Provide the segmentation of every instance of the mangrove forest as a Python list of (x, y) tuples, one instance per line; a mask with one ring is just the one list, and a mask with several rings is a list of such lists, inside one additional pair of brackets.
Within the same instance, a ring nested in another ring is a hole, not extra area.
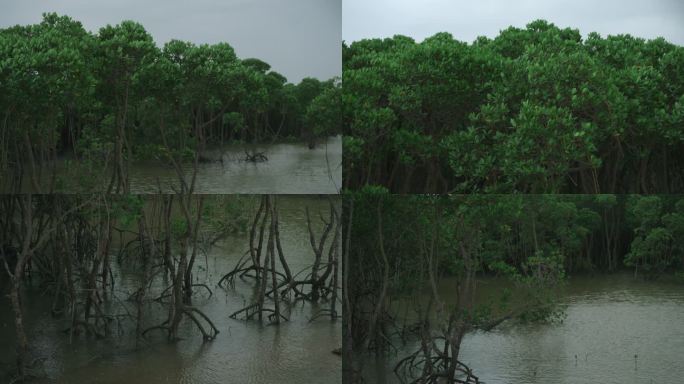
[[(340, 80), (305, 78), (298, 84), (290, 83), (267, 63), (257, 58), (238, 58), (229, 43), (203, 44), (172, 40), (159, 47), (141, 24), (131, 21), (102, 27), (95, 33), (87, 32), (81, 23), (69, 17), (48, 13), (39, 24), (14, 26), (0, 30), (0, 190), (7, 192), (75, 192), (104, 191), (109, 193), (156, 192), (174, 193), (173, 188), (161, 184), (156, 178), (173, 163), (209, 167), (205, 163), (220, 164), (217, 171), (208, 172), (202, 180), (237, 176), (231, 183), (240, 185), (252, 181), (242, 176), (262, 163), (275, 162), (274, 174), (288, 172), (292, 177), (312, 168), (318, 172), (306, 176), (314, 181), (310, 188), (319, 193), (335, 193), (340, 187), (324, 185), (341, 162), (341, 141), (332, 140), (335, 150), (326, 150), (328, 139), (340, 133)], [(221, 188), (209, 189), (200, 184), (200, 192), (226, 193), (232, 189), (227, 180)], [(159, 163), (164, 166), (140, 171), (138, 164), (145, 161)], [(273, 190), (269, 193), (311, 193), (293, 186), (294, 190)], [(220, 169), (239, 162), (249, 165), (234, 165), (231, 173)], [(293, 147), (276, 147), (283, 143), (302, 143)], [(146, 189), (137, 185), (145, 182), (154, 185)], [(341, 184), (341, 170), (337, 170), (337, 181)], [(261, 192), (256, 185), (252, 190), (238, 192)], [(277, 168), (288, 159), (292, 164)]]
[(662, 39), (646, 40), (625, 34), (604, 37), (592, 32), (584, 38), (577, 29), (563, 29), (543, 20), (537, 20), (523, 28), (509, 27), (494, 38), (481, 37), (471, 43), (460, 42), (448, 33), (438, 33), (420, 42), (401, 35), (383, 39), (366, 39), (343, 45), (343, 107), (345, 188), (358, 189), (365, 185), (381, 185), (396, 193), (676, 193), (684, 190), (684, 73), (684, 48)]
[(369, 188), (348, 197), (345, 235), (352, 239), (345, 250), (344, 283), (344, 383), (519, 383), (612, 382), (665, 382), (676, 381), (683, 369), (673, 355), (682, 351), (681, 346), (684, 272), (684, 196), (592, 195), (500, 195), (404, 196), (390, 195), (381, 189)]
[(39, 383), (186, 382), (195, 383), (224, 382), (228, 376), (240, 382), (339, 380), (341, 373), (341, 272), (342, 210), (338, 200), (332, 197), (192, 195), (108, 195), (104, 194), (52, 195), (4, 195), (0, 200), (0, 292), (8, 297), (0, 314), (0, 381), (6, 383), (35, 382)]

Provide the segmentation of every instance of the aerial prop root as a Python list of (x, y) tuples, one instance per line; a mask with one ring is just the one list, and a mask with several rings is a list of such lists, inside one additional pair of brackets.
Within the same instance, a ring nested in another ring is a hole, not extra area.
[[(228, 316), (233, 319), (238, 319), (239, 316), (244, 313), (243, 320), (251, 320), (257, 315), (261, 312), (268, 313), (268, 318), (271, 323), (275, 323), (276, 314), (274, 309), (268, 308), (263, 306), (258, 303), (254, 303), (239, 310)], [(284, 314), (279, 314), (280, 318), (286, 321), (290, 321)]]
[[(186, 316), (195, 324), (202, 334), (204, 341), (213, 341), (220, 332), (213, 322), (209, 318), (209, 317), (196, 307), (186, 306), (181, 309), (182, 314)], [(160, 330), (171, 331), (170, 322), (168, 319), (159, 325), (153, 326), (148, 328), (142, 332), (143, 336), (154, 330)], [(200, 319), (202, 319), (209, 325), (208, 330)]]

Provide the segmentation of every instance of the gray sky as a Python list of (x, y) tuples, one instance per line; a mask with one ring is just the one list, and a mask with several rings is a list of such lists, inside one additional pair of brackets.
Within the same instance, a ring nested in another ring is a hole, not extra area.
[(324, 80), (341, 74), (341, 0), (107, 0), (0, 0), (0, 27), (41, 22), (42, 12), (54, 12), (67, 15), (83, 23), (85, 28), (95, 32), (105, 24), (117, 24), (123, 20), (130, 19), (141, 23), (160, 45), (173, 38), (200, 43), (228, 42), (234, 47), (238, 56), (242, 58), (254, 57), (264, 60), (292, 82), (298, 82), (304, 77), (314, 77)]
[(684, 0), (470, 0), (343, 0), (343, 39), (349, 43), (363, 38), (388, 37), (398, 34), (410, 36), (419, 41), (438, 32), (450, 32), (458, 40), (472, 42), (478, 36), (495, 37), (500, 31), (511, 25), (521, 27), (536, 19), (545, 19), (561, 27), (578, 28), (584, 37), (590, 32), (598, 32), (602, 35), (628, 33), (632, 35), (649, 39), (661, 36), (677, 45), (684, 45)]

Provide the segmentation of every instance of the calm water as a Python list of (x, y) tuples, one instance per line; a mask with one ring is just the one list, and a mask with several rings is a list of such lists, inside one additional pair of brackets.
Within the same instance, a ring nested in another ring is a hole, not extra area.
[[(218, 161), (223, 156), (223, 162), (217, 161), (199, 163), (195, 192), (205, 194), (337, 194), (342, 184), (342, 136), (334, 136), (320, 143), (313, 149), (309, 149), (306, 143), (252, 144), (238, 144), (228, 145), (221, 150), (209, 151), (206, 156)], [(178, 184), (178, 177), (171, 164), (150, 161), (133, 163), (129, 172), (132, 193), (155, 193), (161, 191), (165, 193), (173, 193)], [(58, 166), (58, 175), (65, 179), (66, 186), (58, 189), (63, 192), (78, 192), (75, 187), (70, 186), (71, 181), (83, 177), (84, 171), (61, 162)], [(262, 152), (267, 156), (268, 161), (254, 163), (244, 161), (245, 151), (254, 152)], [(184, 164), (184, 169), (189, 181), (192, 168), (192, 164)], [(28, 176), (24, 181), (24, 191), (31, 189)], [(98, 171), (95, 175), (90, 175), (85, 178), (102, 177), (102, 173)], [(43, 177), (43, 181), (49, 186), (50, 177)], [(105, 179), (102, 184), (106, 184), (109, 180), (108, 175)]]
[[(183, 320), (183, 340), (168, 344), (162, 332), (150, 334), (148, 346), (135, 350), (133, 341), (134, 325), (124, 322), (121, 327), (122, 335), (105, 341), (88, 340), (83, 336), (70, 344), (67, 336), (60, 332), (68, 326), (66, 321), (52, 319), (49, 313), (50, 300), (32, 292), (27, 293), (25, 300), (29, 329), (28, 334), (33, 354), (47, 359), (41, 366), (47, 378), (37, 381), (41, 383), (123, 383), (132, 384), (163, 383), (201, 384), (236, 383), (335, 383), (341, 381), (341, 358), (330, 351), (341, 346), (341, 321), (333, 322), (327, 317), (309, 323), (309, 319), (318, 309), (313, 305), (300, 303), (291, 308), (290, 321), (277, 326), (263, 326), (258, 323), (230, 319), (229, 315), (251, 300), (253, 284), (236, 281), (235, 290), (225, 291), (215, 286), (221, 276), (230, 271), (247, 249), (248, 236), (230, 237), (211, 250), (207, 258), (198, 257), (195, 278), (199, 281), (206, 281), (215, 293), (210, 299), (202, 293), (196, 294), (193, 303), (206, 313), (221, 332), (213, 342), (202, 343), (201, 335), (188, 319)], [(308, 237), (304, 207), (308, 205), (313, 217), (317, 217), (317, 211), (327, 212), (327, 200), (298, 197), (279, 198), (282, 246), (293, 273), (309, 266), (313, 259)], [(14, 336), (9, 304), (4, 300), (0, 314), (0, 368), (6, 369), (14, 363)], [(133, 268), (119, 268), (116, 291), (123, 300), (139, 286), (138, 277)], [(160, 323), (166, 317), (166, 310), (156, 303), (147, 308), (147, 326)], [(113, 312), (123, 313), (123, 307), (112, 304)], [(132, 303), (126, 303), (130, 311), (136, 313)]]
[[(196, 192), (210, 194), (234, 194), (238, 193), (259, 194), (336, 194), (342, 186), (341, 164), (342, 160), (342, 144), (340, 136), (331, 137), (311, 150), (303, 143), (274, 144), (270, 145), (233, 145), (226, 147), (223, 154), (224, 162), (201, 163), (197, 178)], [(153, 164), (138, 164), (132, 169), (130, 174), (133, 193), (156, 193), (160, 185), (165, 192), (173, 192), (170, 186), (177, 184), (177, 175), (171, 167), (155, 163)], [(246, 150), (266, 153), (268, 161), (255, 163), (242, 161)], [(188, 164), (186, 172), (190, 173), (192, 167)], [(217, 159), (221, 154), (213, 154)]]
[[(563, 301), (567, 306), (567, 316), (562, 323), (549, 325), (505, 323), (488, 333), (480, 332), (470, 334), (464, 339), (460, 358), (487, 384), (522, 384), (645, 383), (681, 383), (684, 372), (684, 284), (664, 281), (645, 282), (626, 275), (619, 275), (572, 278), (564, 293)], [(392, 371), (395, 359), (376, 359), (370, 358), (364, 370), (369, 382), (398, 383)], [(442, 295), (448, 295), (450, 283), (446, 282), (441, 287)], [(492, 289), (495, 282), (490, 280), (482, 290)], [(417, 344), (406, 347), (405, 352), (417, 350)]]

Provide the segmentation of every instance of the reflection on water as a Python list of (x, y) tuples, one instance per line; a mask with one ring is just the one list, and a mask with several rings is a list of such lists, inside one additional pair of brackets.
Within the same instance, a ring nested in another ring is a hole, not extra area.
[[(50, 317), (51, 298), (34, 292), (27, 293), (25, 303), (31, 349), (35, 356), (47, 358), (42, 366), (48, 378), (37, 382), (54, 383), (93, 383), (98, 384), (119, 383), (136, 384), (159, 383), (208, 384), (231, 383), (335, 383), (341, 381), (341, 358), (330, 351), (341, 346), (341, 323), (324, 318), (309, 323), (309, 318), (318, 310), (316, 306), (300, 302), (291, 308), (290, 321), (275, 327), (231, 319), (229, 315), (251, 300), (253, 283), (236, 281), (235, 290), (225, 291), (215, 286), (221, 276), (230, 270), (247, 249), (248, 235), (229, 237), (210, 250), (206, 259), (198, 258), (195, 278), (208, 284), (215, 293), (210, 299), (202, 292), (196, 294), (192, 302), (209, 316), (221, 332), (213, 342), (202, 343), (201, 333), (186, 319), (182, 322), (181, 341), (169, 344), (161, 332), (150, 335), (147, 346), (134, 350), (135, 325), (125, 321), (114, 329), (122, 334), (109, 340), (87, 340), (84, 335), (69, 345), (68, 335), (60, 332), (67, 327), (68, 321)], [(308, 206), (315, 218), (318, 210), (325, 215), (328, 205), (327, 200), (301, 197), (280, 197), (279, 202), (282, 246), (293, 272), (309, 266), (314, 258), (308, 240), (304, 207)], [(5, 369), (14, 363), (14, 333), (8, 304), (3, 303), (0, 319), (0, 368)], [(123, 300), (139, 286), (138, 275), (132, 267), (117, 268), (117, 294)], [(166, 318), (166, 309), (152, 303), (146, 310), (146, 326), (157, 324)], [(121, 307), (113, 303), (114, 312), (122, 312)], [(158, 293), (162, 286), (160, 282), (154, 286)], [(127, 303), (133, 312), (133, 303)]]
[[(342, 158), (341, 136), (332, 137), (310, 150), (305, 143), (295, 143), (264, 145), (228, 145), (223, 152), (223, 162), (216, 161), (200, 164), (197, 177), (196, 192), (208, 194), (228, 194), (243, 193), (266, 194), (334, 194), (341, 188), (342, 178), (341, 166)], [(130, 173), (132, 193), (158, 193), (160, 185), (164, 192), (173, 192), (172, 187), (178, 183), (176, 174), (171, 166), (155, 163), (135, 164)], [(269, 161), (253, 163), (243, 161), (246, 152), (264, 152)], [(185, 172), (189, 175), (191, 171), (191, 164), (185, 164)], [(211, 153), (210, 157), (217, 159), (221, 157), (221, 153)]]
[[(342, 184), (342, 136), (335, 136), (318, 143), (314, 149), (310, 149), (306, 143), (254, 144), (233, 144), (209, 151), (205, 154), (209, 161), (199, 163), (195, 189), (195, 193), (210, 194), (337, 194)], [(179, 186), (178, 176), (172, 165), (153, 161), (131, 163), (129, 173), (131, 193), (173, 193)], [(58, 191), (69, 193), (78, 192), (77, 185), (85, 179), (86, 183), (92, 182), (93, 177), (103, 177), (101, 184), (105, 187), (109, 181), (109, 176), (97, 171), (95, 175), (85, 176), (85, 171), (61, 160), (57, 165), (57, 173), (63, 181), (59, 183)], [(244, 161), (246, 153), (263, 152), (268, 160), (261, 162), (250, 162)], [(52, 169), (45, 169), (41, 182), (45, 184), (42, 188), (49, 189)], [(184, 173), (189, 182), (192, 174), (192, 163), (183, 164)], [(32, 187), (28, 173), (24, 179), (23, 190), (28, 192)]]
[[(684, 287), (680, 284), (665, 281), (647, 282), (625, 275), (603, 276), (571, 278), (562, 299), (567, 305), (567, 317), (562, 323), (549, 325), (505, 323), (489, 333), (479, 332), (467, 335), (463, 342), (460, 358), (487, 384), (521, 384), (658, 383), (680, 383), (684, 374), (684, 365), (681, 357), (684, 353)], [(365, 372), (372, 382), (398, 382), (392, 371), (394, 364), (392, 358), (367, 361)], [(415, 351), (418, 344), (404, 347), (403, 352)], [(494, 289), (491, 284), (485, 284), (486, 289)]]

